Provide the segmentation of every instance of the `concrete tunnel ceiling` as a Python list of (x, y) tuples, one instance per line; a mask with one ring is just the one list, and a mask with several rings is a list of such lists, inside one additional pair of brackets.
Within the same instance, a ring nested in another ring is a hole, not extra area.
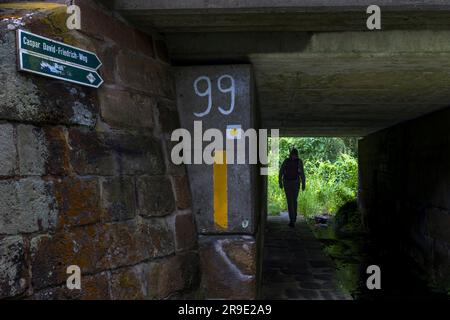
[(173, 63), (181, 65), (236, 63), (252, 63), (254, 70), (258, 105), (262, 128), (280, 128), (283, 135), (341, 135), (362, 136), (448, 106), (450, 102), (450, 2), (443, 0), (419, 1), (403, 0), (395, 1), (383, 0), (376, 1), (382, 10), (382, 31), (367, 31), (366, 26), (366, 8), (374, 1), (356, 0), (250, 1), (140, 1), (116, 0), (112, 6), (130, 22), (143, 30), (155, 29), (165, 35)]

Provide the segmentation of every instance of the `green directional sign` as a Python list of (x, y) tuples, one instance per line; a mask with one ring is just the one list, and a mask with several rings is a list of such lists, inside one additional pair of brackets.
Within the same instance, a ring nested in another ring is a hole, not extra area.
[(27, 50), (28, 52), (52, 58), (68, 64), (73, 64), (90, 69), (97, 70), (102, 64), (98, 57), (95, 53), (78, 48), (44, 37), (19, 29), (17, 32), (18, 51)]
[(103, 82), (103, 80), (96, 71), (87, 69), (64, 63), (51, 59), (45, 57), (32, 54), (26, 51), (20, 51), (19, 56), (20, 70), (70, 82), (91, 87), (98, 88)]

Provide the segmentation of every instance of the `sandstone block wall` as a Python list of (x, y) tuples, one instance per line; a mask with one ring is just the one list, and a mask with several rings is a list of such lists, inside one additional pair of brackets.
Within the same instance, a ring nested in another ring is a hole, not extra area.
[[(173, 129), (179, 126), (174, 97), (174, 88), (163, 40), (139, 32), (94, 2), (76, 1), (82, 10), (82, 31), (68, 31), (65, 26), (67, 16), (64, 1), (17, 5), (0, 4), (0, 298), (57, 299), (139, 299), (195, 296), (199, 278), (199, 262), (195, 222), (191, 212), (191, 198), (184, 168), (170, 164), (167, 142)], [(98, 90), (17, 72), (15, 29), (20, 28), (96, 52), (104, 64), (99, 71), (106, 83)], [(66, 289), (66, 267), (77, 264), (82, 270), (82, 291)]]
[(365, 137), (359, 144), (359, 163), (360, 181), (359, 200), (366, 226), (379, 242), (384, 250), (405, 254), (413, 259), (421, 268), (422, 276), (434, 286), (450, 290), (450, 142), (450, 109), (446, 109)]

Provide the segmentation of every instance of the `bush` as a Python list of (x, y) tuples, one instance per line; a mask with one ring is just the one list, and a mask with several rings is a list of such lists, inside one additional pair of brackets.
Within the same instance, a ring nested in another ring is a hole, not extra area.
[(284, 193), (284, 191), (279, 188), (278, 177), (277, 175), (269, 175), (268, 180), (268, 210), (269, 214), (275, 215), (281, 212), (286, 210), (287, 205)]
[(335, 222), (336, 233), (341, 237), (352, 234), (362, 232), (363, 228), (361, 219), (361, 215), (358, 210), (357, 201), (349, 201), (340, 207), (337, 212), (335, 216)]

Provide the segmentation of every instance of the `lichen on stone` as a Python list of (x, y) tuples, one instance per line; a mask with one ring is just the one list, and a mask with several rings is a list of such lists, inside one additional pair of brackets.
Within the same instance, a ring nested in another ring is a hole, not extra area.
[(39, 110), (40, 101), (37, 88), (30, 79), (21, 76), (17, 74), (16, 64), (15, 37), (13, 32), (7, 32), (4, 36), (0, 45), (0, 55), (2, 59), (0, 62), (0, 79), (3, 84), (0, 88), (0, 103), (2, 107), (0, 110), (0, 117), (4, 119), (18, 120), (22, 119), (33, 118), (38, 114)]
[(90, 126), (90, 127), (95, 126), (96, 121), (95, 117), (86, 105), (78, 101), (75, 101), (72, 107), (73, 111), (73, 115), (71, 119), (70, 119), (73, 123), (81, 125)]

